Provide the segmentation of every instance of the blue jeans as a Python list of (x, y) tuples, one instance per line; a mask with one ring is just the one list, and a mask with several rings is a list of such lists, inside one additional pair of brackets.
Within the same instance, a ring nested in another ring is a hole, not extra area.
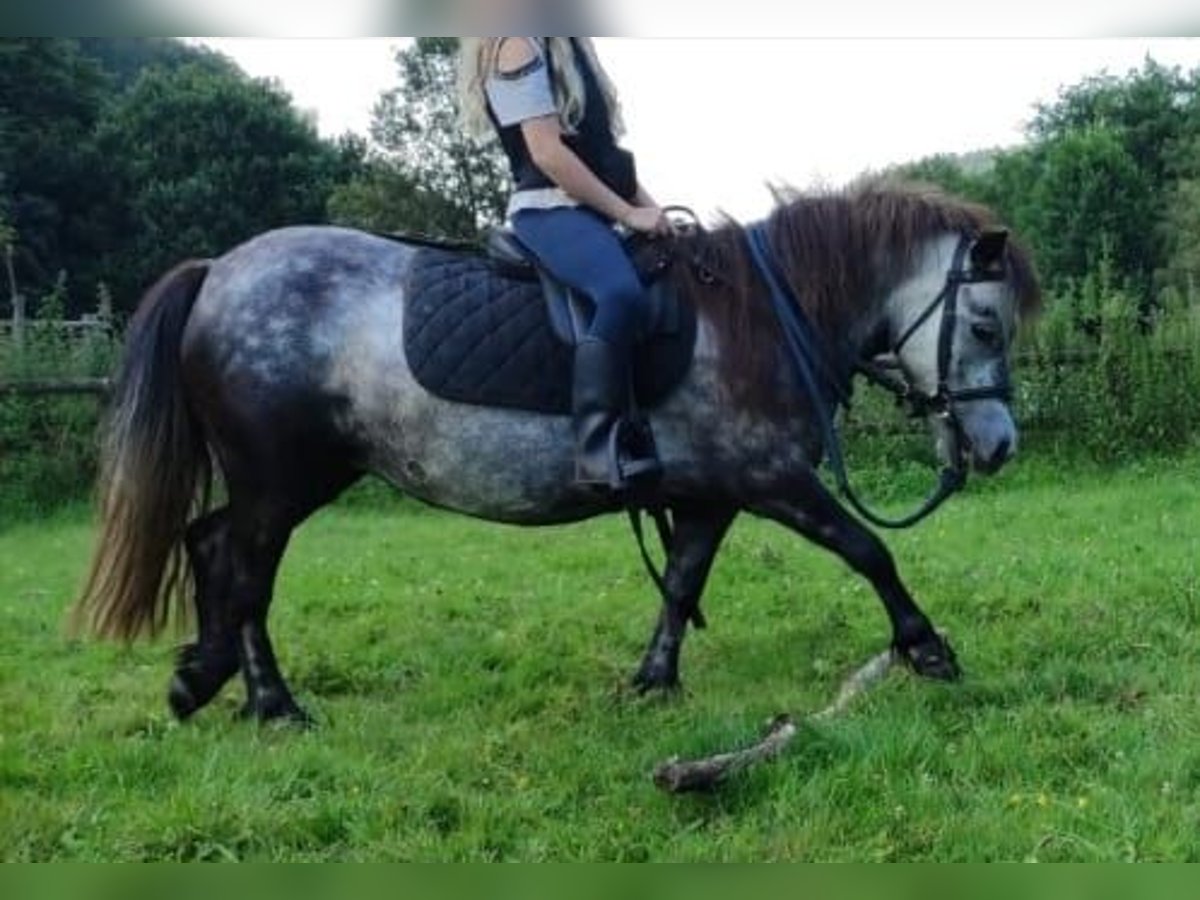
[(611, 226), (598, 214), (583, 207), (520, 210), (513, 216), (512, 225), (517, 237), (555, 278), (592, 300), (596, 312), (587, 334), (622, 348), (632, 345), (644, 305), (644, 289), (632, 262)]

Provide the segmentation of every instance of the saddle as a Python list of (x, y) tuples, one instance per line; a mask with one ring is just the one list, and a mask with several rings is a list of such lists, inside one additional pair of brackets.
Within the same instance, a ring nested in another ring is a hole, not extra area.
[[(588, 330), (593, 311), (591, 302), (544, 272), (511, 232), (498, 229), (489, 234), (480, 249), (420, 244), (404, 283), (404, 346), (409, 367), (419, 384), (434, 395), (457, 402), (559, 415), (570, 414), (573, 347)], [(635, 238), (628, 247), (648, 292), (633, 357), (633, 389), (639, 407), (649, 409), (661, 403), (680, 383), (692, 364), (697, 322), (690, 305), (680, 301), (667, 276), (673, 259), (668, 243)]]
[[(552, 328), (561, 340), (572, 346), (578, 343), (586, 333), (594, 311), (590, 300), (556, 279), (544, 269), (510, 229), (498, 227), (489, 230), (483, 248), (500, 270), (515, 278), (537, 279), (541, 283)], [(645, 313), (639, 326), (638, 341), (656, 335), (671, 335), (680, 328), (680, 310), (678, 296), (663, 276), (671, 269), (674, 258), (666, 242), (639, 234), (632, 234), (623, 239), (625, 250), (633, 261), (646, 293), (644, 300)]]

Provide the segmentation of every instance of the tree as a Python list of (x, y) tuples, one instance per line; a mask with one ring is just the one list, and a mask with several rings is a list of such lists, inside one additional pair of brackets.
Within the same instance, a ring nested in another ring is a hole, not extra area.
[(192, 63), (218, 73), (235, 74), (239, 71), (235, 63), (226, 57), (206, 47), (189, 45), (173, 38), (151, 37), (87, 37), (75, 39), (82, 55), (96, 62), (109, 77), (117, 90), (122, 91), (132, 86), (143, 72), (151, 68), (177, 69)]
[(437, 194), (433, 194), (422, 188), (396, 165), (386, 160), (374, 159), (365, 163), (355, 178), (335, 188), (328, 202), (329, 219), (335, 223), (385, 233), (414, 232), (431, 235), (467, 237), (474, 233), (474, 219), (468, 212)]
[(348, 178), (356, 164), (352, 146), (334, 147), (320, 140), (312, 126), (295, 111), (287, 94), (274, 83), (251, 80), (235, 71), (223, 71), (196, 65), (186, 65), (173, 71), (159, 68), (146, 71), (107, 116), (97, 140), (107, 156), (122, 160), (121, 186), (128, 199), (123, 235), (132, 236), (113, 247), (107, 263), (116, 296), (127, 306), (162, 271), (183, 257), (219, 254), (256, 233), (282, 225), (324, 222), (326, 200), (336, 184)]
[[(1121, 170), (1121, 177), (1132, 179), (1141, 193), (1135, 204), (1125, 191), (1131, 182), (1123, 181), (1115, 187), (1122, 213), (1141, 216), (1126, 223), (1123, 236), (1118, 236), (1116, 266), (1118, 274), (1148, 290), (1156, 274), (1169, 270), (1180, 213), (1180, 181), (1187, 179), (1200, 144), (1200, 68), (1187, 74), (1176, 68), (1167, 68), (1148, 58), (1142, 67), (1121, 77), (1105, 74), (1090, 78), (1063, 91), (1055, 102), (1042, 105), (1030, 127), (1030, 134), (1038, 143), (1065, 148), (1072, 135), (1092, 133), (1094, 138), (1075, 142), (1075, 148), (1091, 147), (1093, 165), (1099, 146), (1094, 135), (1103, 132), (1110, 146), (1103, 151)], [(1114, 208), (1100, 206), (1096, 209), (1113, 219)], [(1124, 161), (1116, 163), (1114, 143), (1123, 151)], [(1067, 205), (1070, 196), (1061, 196), (1056, 202)]]
[(1200, 136), (1188, 145), (1189, 167), (1181, 171), (1181, 177), (1173, 185), (1167, 199), (1166, 213), (1163, 222), (1163, 239), (1168, 251), (1163, 280), (1194, 292), (1200, 287)]
[(905, 180), (935, 185), (954, 195), (965, 197), (971, 197), (978, 193), (980, 186), (977, 178), (967, 173), (959, 158), (949, 154), (939, 154), (915, 162), (902, 165), (896, 168), (895, 174)]
[[(371, 133), (374, 144), (373, 164), (363, 183), (345, 191), (337, 202), (341, 213), (351, 209), (350, 196), (356, 198), (356, 212), (373, 221), (387, 221), (399, 227), (463, 238), (473, 238), (483, 226), (501, 220), (509, 189), (509, 178), (505, 161), (496, 144), (482, 146), (468, 137), (459, 125), (456, 101), (456, 66), (457, 38), (418, 38), (415, 43), (396, 52), (399, 85), (383, 94), (374, 109)], [(403, 216), (387, 212), (390, 206), (403, 211)]]
[(1102, 258), (1110, 259), (1117, 275), (1145, 294), (1155, 267), (1154, 251), (1156, 211), (1146, 173), (1138, 167), (1113, 128), (1090, 127), (1069, 131), (1044, 143), (1033, 154), (1038, 169), (1022, 214), (1030, 240), (1036, 246), (1041, 267), (1051, 280), (1080, 279), (1097, 268)]
[(1051, 140), (1075, 131), (1100, 126), (1111, 130), (1117, 136), (1135, 164), (1156, 187), (1167, 181), (1171, 168), (1170, 162), (1177, 141), (1190, 139), (1191, 120), (1200, 108), (1200, 69), (1187, 75), (1177, 67), (1168, 68), (1148, 58), (1140, 70), (1133, 70), (1121, 77), (1105, 74), (1091, 77), (1062, 91), (1055, 103), (1039, 104), (1037, 114), (1029, 127), (1030, 135), (1037, 140)]
[(935, 157), (901, 168), (906, 175), (935, 181), (953, 191), (986, 203), (1030, 242), (1048, 283), (1079, 280), (1093, 271), (1102, 258), (1111, 266), (1113, 277), (1131, 287), (1142, 304), (1154, 301), (1156, 280), (1176, 279), (1195, 269), (1196, 185), (1200, 179), (1200, 69), (1188, 75), (1147, 60), (1143, 67), (1120, 77), (1104, 74), (1089, 78), (1063, 91), (1056, 100), (1040, 105), (1028, 131), (1028, 145), (992, 156), (990, 168), (971, 170), (955, 157)]
[(364, 169), (363, 141), (323, 142), (276, 84), (248, 79), (233, 63), (220, 55), (173, 40), (136, 38), (37, 39), (0, 39), (0, 211), (21, 234), (15, 260), (18, 280), (29, 297), (40, 297), (61, 283), (61, 273), (69, 273), (67, 311), (70, 315), (94, 306), (100, 284), (107, 284), (119, 306), (129, 308), (149, 281), (182, 256), (218, 253), (259, 231), (284, 224), (326, 221), (325, 204), (333, 189)]
[(95, 274), (100, 250), (112, 224), (109, 213), (115, 202), (109, 175), (113, 162), (99, 154), (92, 136), (111, 93), (111, 84), (96, 64), (79, 54), (76, 44), (68, 39), (0, 39), (0, 188), (7, 217), (22, 237), (14, 260), (19, 280), (32, 297), (50, 289), (64, 269), (86, 278)]

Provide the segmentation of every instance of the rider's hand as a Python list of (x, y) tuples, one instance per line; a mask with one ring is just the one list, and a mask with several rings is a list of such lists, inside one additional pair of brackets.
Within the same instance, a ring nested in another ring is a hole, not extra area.
[(634, 231), (660, 236), (667, 236), (673, 233), (673, 227), (669, 219), (663, 210), (656, 206), (639, 206), (632, 208), (623, 219), (622, 224)]

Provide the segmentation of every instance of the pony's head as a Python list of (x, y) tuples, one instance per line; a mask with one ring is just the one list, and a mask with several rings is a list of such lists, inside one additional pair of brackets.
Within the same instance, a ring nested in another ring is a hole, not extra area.
[(1011, 244), (1007, 230), (987, 228), (941, 234), (927, 241), (908, 277), (888, 293), (881, 307), (880, 330), (887, 336), (887, 349), (903, 372), (906, 389), (931, 422), (943, 463), (954, 465), (967, 458), (978, 472), (994, 473), (1015, 454), (1019, 435), (1010, 407), (1009, 357), (1021, 313), (1036, 301), (1036, 288), (1023, 253)]
[[(890, 358), (902, 376), (899, 387), (930, 420), (943, 461), (951, 465), (968, 460), (981, 472), (996, 472), (1016, 451), (1018, 437), (1008, 398), (1008, 361), (1018, 323), (1040, 306), (1040, 291), (1029, 255), (986, 208), (948, 196), (933, 187), (869, 180), (844, 191), (809, 194), (777, 190), (777, 205), (765, 224), (778, 269), (830, 353), (852, 356), (837, 361), (845, 371)], [(781, 333), (761, 279), (746, 251), (746, 236), (740, 225), (732, 224), (694, 238), (687, 251), (721, 276), (707, 284), (690, 277), (684, 287), (717, 333), (724, 379), (743, 404), (777, 412), (792, 400), (781, 392), (780, 357), (766, 348), (781, 346)]]

